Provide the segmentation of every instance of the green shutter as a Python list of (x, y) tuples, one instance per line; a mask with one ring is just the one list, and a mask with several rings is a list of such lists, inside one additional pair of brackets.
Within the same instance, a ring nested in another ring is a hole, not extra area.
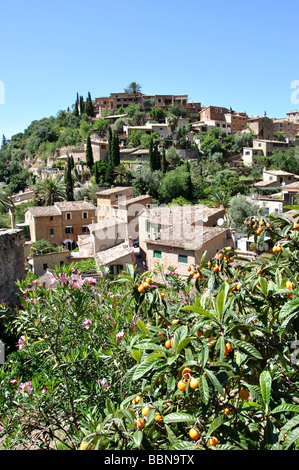
[(183, 255), (179, 254), (178, 257), (178, 261), (181, 263), (187, 263), (188, 261), (188, 257), (185, 255)]
[(154, 258), (158, 258), (161, 259), (162, 257), (161, 251), (159, 250), (154, 250)]

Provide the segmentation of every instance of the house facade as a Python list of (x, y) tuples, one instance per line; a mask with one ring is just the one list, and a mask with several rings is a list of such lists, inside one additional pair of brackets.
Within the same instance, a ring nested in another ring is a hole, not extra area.
[(96, 206), (85, 199), (84, 201), (70, 201), (56, 202), (51, 206), (45, 206), (29, 207), (25, 214), (25, 222), (29, 227), (31, 242), (43, 239), (50, 241), (52, 245), (57, 246), (62, 245), (71, 250), (76, 247), (78, 236), (89, 232), (88, 226), (93, 222), (96, 216)]

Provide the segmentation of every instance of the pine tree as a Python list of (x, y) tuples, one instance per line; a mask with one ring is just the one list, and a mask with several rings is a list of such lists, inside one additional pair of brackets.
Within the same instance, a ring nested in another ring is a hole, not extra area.
[(90, 136), (89, 134), (87, 138), (86, 149), (86, 164), (90, 170), (91, 172), (94, 162), (92, 149)]
[(8, 143), (6, 138), (4, 134), (3, 133), (2, 140), (1, 151), (4, 151), (6, 148)]
[(65, 188), (66, 193), (66, 197), (67, 201), (72, 201), (74, 200), (73, 181), (72, 174), (71, 161), (70, 157), (68, 157), (67, 162), (67, 168), (66, 168), (64, 181), (66, 189)]

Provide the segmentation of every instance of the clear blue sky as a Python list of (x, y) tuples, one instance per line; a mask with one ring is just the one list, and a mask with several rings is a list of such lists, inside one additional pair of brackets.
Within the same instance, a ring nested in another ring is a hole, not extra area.
[(93, 98), (121, 91), (132, 81), (139, 83), (146, 94), (188, 94), (190, 101), (199, 101), (204, 105), (230, 106), (237, 111), (245, 111), (250, 115), (261, 115), (266, 111), (269, 117), (284, 117), (287, 112), (297, 107), (291, 101), (291, 83), (299, 78), (298, 49), (298, 20), (299, 0), (280, 1), (274, 0), (227, 1), (177, 0), (140, 0), (112, 1), (92, 0), (85, 2), (74, 0), (26, 0), (1, 3), (0, 39), (1, 43), (0, 80), (5, 86), (5, 103), (0, 105), (0, 137), (4, 134), (7, 138), (26, 129), (33, 120), (56, 115), (60, 109), (66, 109), (74, 103), (77, 92), (85, 98), (89, 90)]

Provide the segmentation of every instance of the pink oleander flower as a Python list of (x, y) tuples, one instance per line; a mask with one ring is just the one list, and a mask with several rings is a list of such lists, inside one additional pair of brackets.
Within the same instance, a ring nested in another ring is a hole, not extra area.
[(14, 379), (10, 380), (11, 387), (12, 386), (14, 386), (17, 381), (16, 379)]
[(18, 343), (17, 345), (19, 350), (21, 350), (24, 346), (27, 341), (25, 335), (23, 335), (19, 338)]
[(41, 392), (43, 396), (46, 392), (46, 389), (43, 387), (41, 391)]
[(89, 329), (91, 324), (92, 324), (92, 320), (87, 318), (82, 322), (82, 324), (85, 328), (86, 329), (88, 330)]
[(32, 382), (30, 381), (26, 381), (28, 382), (21, 383), (20, 386), (20, 393), (23, 394), (24, 392), (31, 393), (33, 391), (32, 386)]
[(83, 283), (84, 285), (84, 280), (80, 279), (77, 279), (73, 284), (73, 286), (79, 289), (80, 291), (82, 288)]
[(116, 334), (116, 338), (122, 339), (123, 338), (125, 333), (122, 331), (121, 331)]
[(85, 280), (89, 285), (92, 284), (97, 284), (97, 280), (93, 277), (86, 277)]
[(101, 386), (103, 387), (101, 388), (106, 388), (108, 387), (108, 383), (107, 383), (106, 379), (100, 379), (99, 381)]
[(67, 281), (67, 277), (65, 273), (61, 274), (60, 272), (59, 275), (59, 279), (61, 282), (65, 282)]

